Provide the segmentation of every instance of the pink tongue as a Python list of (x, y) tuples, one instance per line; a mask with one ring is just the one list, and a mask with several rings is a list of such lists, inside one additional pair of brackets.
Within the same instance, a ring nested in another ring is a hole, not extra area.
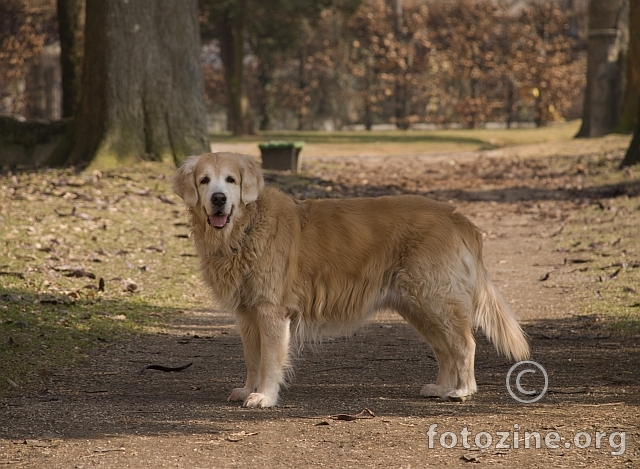
[(228, 215), (212, 215), (210, 216), (209, 217), (209, 223), (213, 226), (217, 228), (221, 228), (225, 226), (228, 220)]
[(209, 224), (210, 222), (212, 227), (213, 226), (217, 228), (221, 228), (228, 223), (227, 222), (229, 215), (211, 215), (209, 218)]

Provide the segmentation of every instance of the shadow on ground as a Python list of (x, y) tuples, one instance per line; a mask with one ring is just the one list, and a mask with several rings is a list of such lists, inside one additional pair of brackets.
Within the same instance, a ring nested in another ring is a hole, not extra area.
[(426, 192), (426, 195), (442, 200), (454, 199), (467, 201), (506, 202), (557, 200), (593, 200), (623, 196), (634, 197), (640, 195), (640, 180), (616, 184), (607, 184), (580, 189), (573, 188), (569, 189), (544, 189), (526, 186), (482, 191), (462, 190)]
[[(446, 143), (478, 145), (481, 150), (497, 148), (497, 145), (493, 145), (480, 138), (467, 137), (459, 135), (450, 135), (434, 134), (430, 132), (396, 132), (392, 131), (386, 132), (332, 132), (332, 133), (294, 131), (290, 132), (270, 132), (265, 136), (257, 137), (252, 139), (242, 138), (243, 142), (254, 140), (258, 143), (266, 138), (270, 140), (301, 140), (307, 143), (358, 144), (393, 143), (422, 143), (427, 144)], [(211, 142), (229, 142), (232, 137), (230, 133), (212, 133), (210, 137)]]
[[(244, 370), (241, 341), (228, 317), (217, 313), (191, 312), (187, 318), (167, 326), (167, 333), (147, 335), (125, 343), (112, 343), (94, 350), (88, 363), (79, 368), (55, 370), (40, 394), (6, 399), (2, 404), (0, 437), (9, 439), (46, 438), (86, 439), (121, 435), (202, 434), (237, 431), (237, 423), (289, 419), (309, 419), (309, 426), (332, 414), (356, 414), (366, 407), (379, 416), (456, 417), (493, 415), (531, 410), (534, 405), (541, 413), (572, 404), (601, 405), (616, 402), (636, 406), (640, 404), (640, 383), (635, 372), (640, 359), (640, 342), (638, 337), (619, 336), (603, 327), (603, 323), (590, 316), (526, 323), (525, 328), (531, 339), (532, 358), (544, 366), (549, 377), (549, 391), (540, 402), (529, 406), (513, 401), (505, 388), (505, 378), (512, 363), (498, 356), (482, 335), (477, 337), (476, 370), (479, 392), (473, 400), (465, 403), (452, 403), (418, 397), (421, 386), (435, 379), (437, 367), (431, 351), (410, 326), (386, 313), (350, 337), (325, 341), (314, 350), (304, 349), (295, 360), (295, 374), (288, 389), (283, 390), (281, 407), (265, 410), (245, 409), (225, 401), (232, 388), (242, 385)], [(140, 371), (149, 364), (180, 365), (193, 362), (193, 366), (181, 372)], [(534, 389), (541, 383), (529, 382)]]
[(519, 186), (484, 190), (462, 189), (430, 189), (425, 186), (424, 190), (409, 190), (398, 185), (346, 184), (330, 180), (320, 179), (298, 174), (267, 173), (264, 178), (268, 184), (277, 187), (292, 196), (304, 199), (334, 197), (375, 197), (385, 195), (412, 194), (418, 194), (444, 201), (453, 200), (474, 202), (476, 201), (506, 203), (520, 202), (580, 200), (593, 200), (623, 196), (634, 197), (640, 195), (640, 181), (636, 180), (612, 184), (595, 185), (590, 187), (548, 188), (534, 187), (522, 185)]
[[(140, 300), (132, 294), (121, 298), (103, 298), (98, 291), (98, 281), (87, 280), (88, 286), (94, 287), (60, 293), (41, 293), (25, 288), (0, 288), (0, 396), (21, 393), (20, 388), (31, 388), (46, 379), (52, 369), (76, 362), (87, 354), (92, 353), (113, 342), (130, 339), (147, 327), (151, 327), (180, 313), (177, 309), (159, 308)], [(14, 275), (23, 275), (15, 272), (8, 272)]]

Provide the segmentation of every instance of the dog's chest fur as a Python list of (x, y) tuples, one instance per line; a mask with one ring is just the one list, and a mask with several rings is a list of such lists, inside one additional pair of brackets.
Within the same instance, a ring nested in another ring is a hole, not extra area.
[(295, 258), (292, 254), (291, 236), (296, 227), (288, 217), (267, 217), (264, 213), (273, 213), (279, 203), (293, 203), (291, 199), (278, 191), (266, 189), (267, 194), (247, 208), (247, 212), (241, 216), (231, 232), (224, 236), (222, 232), (216, 232), (192, 215), (193, 228), (196, 247), (201, 263), (201, 268), (205, 281), (222, 305), (232, 310), (240, 308), (247, 309), (254, 307), (261, 303), (266, 303), (284, 306), (283, 301), (286, 296), (285, 286), (273, 280), (275, 276), (280, 276), (285, 270), (295, 268)]

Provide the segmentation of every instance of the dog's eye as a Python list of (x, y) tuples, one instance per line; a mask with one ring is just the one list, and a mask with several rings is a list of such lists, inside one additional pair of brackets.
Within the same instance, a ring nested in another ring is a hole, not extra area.
[(208, 184), (210, 181), (209, 177), (205, 177), (207, 176), (203, 177), (200, 181), (200, 183), (201, 185)]
[(227, 182), (231, 184), (235, 184), (236, 181), (234, 177), (230, 176), (229, 175), (226, 179), (226, 183)]

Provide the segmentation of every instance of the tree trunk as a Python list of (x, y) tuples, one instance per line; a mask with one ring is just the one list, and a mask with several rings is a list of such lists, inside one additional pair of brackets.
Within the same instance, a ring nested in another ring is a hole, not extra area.
[[(305, 78), (305, 67), (304, 67), (306, 56), (307, 58), (307, 52), (301, 47), (298, 51), (298, 87), (300, 91), (304, 93), (305, 88), (307, 85)], [(296, 112), (298, 119), (298, 123), (297, 130), (300, 131), (305, 130), (305, 118), (308, 113), (305, 110), (306, 104), (298, 104), (296, 107)]]
[(621, 167), (631, 166), (640, 162), (640, 99), (637, 98), (640, 94), (640, 0), (631, 0), (630, 5), (630, 21), (628, 63), (630, 68), (628, 89), (634, 89), (636, 94), (636, 108), (638, 112), (636, 116), (635, 128), (632, 141), (622, 162)]
[(58, 25), (60, 41), (60, 60), (62, 80), (62, 117), (71, 117), (75, 115), (79, 99), (84, 48), (85, 6), (85, 0), (57, 0)]
[(577, 137), (596, 137), (610, 133), (614, 129), (620, 118), (622, 112), (626, 77), (625, 69), (627, 65), (622, 52), (627, 40), (629, 24), (628, 19), (629, 0), (591, 0), (589, 10), (589, 29), (587, 71), (587, 81), (582, 126)]
[[(407, 130), (409, 127), (409, 123), (407, 119), (408, 109), (408, 101), (407, 97), (408, 91), (405, 76), (408, 70), (398, 65), (396, 69), (395, 78), (395, 89), (394, 96), (395, 118), (397, 129)], [(398, 43), (405, 43), (405, 35), (403, 31), (404, 25), (404, 0), (390, 0), (390, 6), (393, 12), (395, 38)]]
[(512, 76), (510, 76), (507, 87), (508, 90), (507, 94), (506, 105), (505, 104), (506, 110), (506, 116), (505, 120), (507, 129), (511, 129), (513, 121), (513, 111), (515, 103), (515, 86), (514, 81)]
[[(203, 101), (203, 78), (200, 58), (197, 2), (193, 0), (170, 0), (138, 1), (105, 0), (86, 2), (85, 54), (80, 104), (78, 109), (70, 153), (63, 163), (81, 165), (91, 162), (99, 166), (112, 166), (134, 161), (142, 158), (180, 163), (186, 156), (208, 150), (205, 107)], [(53, 163), (59, 162), (60, 151), (56, 151)]]
[[(629, 54), (631, 47), (631, 43), (628, 50), (623, 49), (624, 57), (620, 57), (625, 60), (626, 66), (625, 88), (621, 114), (618, 123), (612, 132), (619, 133), (630, 133), (634, 132), (636, 119), (640, 110), (638, 107), (640, 103), (640, 89), (633, 85), (634, 64)], [(630, 24), (630, 30), (634, 27)]]
[(372, 104), (371, 99), (375, 97), (372, 94), (372, 84), (371, 86), (372, 71), (370, 65), (365, 63), (364, 92), (364, 123), (366, 131), (371, 131), (373, 124), (373, 115)]
[(260, 116), (260, 123), (259, 127), (261, 131), (270, 130), (273, 119), (273, 115), (276, 105), (273, 89), (273, 71), (270, 66), (270, 64), (266, 64), (261, 61), (258, 68), (258, 80), (262, 89), (262, 93), (260, 101), (258, 105)]
[(228, 127), (234, 135), (256, 134), (254, 125), (249, 115), (249, 103), (244, 91), (243, 82), (244, 36), (244, 8), (239, 6), (235, 8), (229, 8), (224, 11), (219, 23), (221, 57), (223, 64), (227, 88), (228, 106)]
[[(640, 113), (636, 119), (636, 125), (632, 140), (628, 148), (624, 158), (620, 166), (622, 168), (634, 165), (640, 163)], [(640, 108), (640, 104), (638, 107)]]

